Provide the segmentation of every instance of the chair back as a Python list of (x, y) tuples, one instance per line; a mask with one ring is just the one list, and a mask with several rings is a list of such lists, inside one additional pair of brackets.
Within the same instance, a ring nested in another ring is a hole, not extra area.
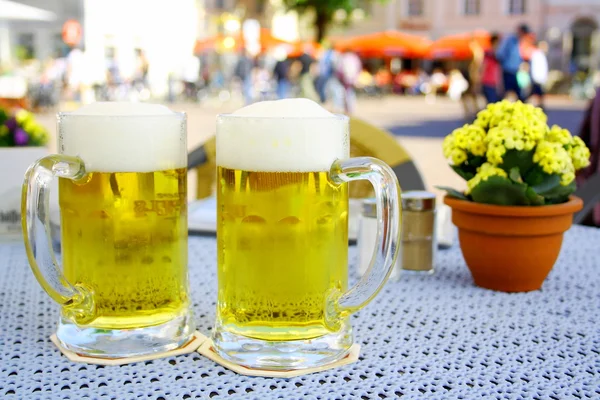
[[(420, 173), (409, 155), (392, 134), (360, 119), (350, 118), (351, 141), (350, 146), (350, 157), (368, 156), (377, 158), (390, 165), (398, 177), (402, 190), (425, 190), (425, 185)], [(197, 200), (209, 197), (214, 193), (216, 180), (216, 146), (214, 135), (201, 146), (191, 152), (188, 156), (188, 169), (197, 169), (197, 187), (196, 194)], [(349, 190), (350, 198), (365, 198), (375, 196), (371, 184), (365, 181), (350, 183)]]

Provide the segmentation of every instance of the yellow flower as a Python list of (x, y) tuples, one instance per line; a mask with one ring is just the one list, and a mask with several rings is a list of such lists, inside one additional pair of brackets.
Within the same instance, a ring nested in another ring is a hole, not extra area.
[(481, 127), (474, 125), (467, 125), (456, 129), (443, 140), (443, 152), (445, 157), (451, 160), (452, 165), (459, 165), (465, 162), (470, 154), (477, 156), (482, 156), (486, 153), (485, 136), (485, 132)]
[(590, 151), (583, 140), (579, 137), (575, 136), (576, 137), (572, 137), (571, 143), (567, 146), (569, 154), (572, 160), (575, 171), (586, 167), (590, 165)]
[(572, 137), (568, 130), (562, 128), (554, 124), (550, 129), (546, 135), (546, 140), (551, 142), (555, 142), (564, 145), (571, 143)]
[(15, 118), (18, 124), (22, 125), (33, 118), (33, 114), (26, 110), (22, 109), (21, 109), (15, 114)]
[(460, 165), (465, 161), (467, 160), (467, 155), (465, 151), (463, 150), (458, 149), (454, 149), (451, 155), (451, 159), (453, 163), (453, 165)]
[(27, 133), (31, 134), (38, 129), (39, 125), (34, 121), (31, 119), (27, 119), (21, 124), (23, 128)]
[(561, 184), (566, 186), (573, 180), (575, 176), (574, 174), (575, 168), (569, 152), (558, 142), (543, 141), (538, 144), (535, 152), (533, 158), (534, 163), (537, 163), (543, 170), (546, 174), (556, 174), (561, 176)]
[(489, 163), (483, 163), (477, 170), (477, 174), (471, 179), (467, 183), (467, 189), (465, 190), (465, 194), (470, 194), (473, 189), (483, 181), (487, 181), (490, 176), (496, 176), (507, 177), (507, 173), (500, 168), (496, 167)]

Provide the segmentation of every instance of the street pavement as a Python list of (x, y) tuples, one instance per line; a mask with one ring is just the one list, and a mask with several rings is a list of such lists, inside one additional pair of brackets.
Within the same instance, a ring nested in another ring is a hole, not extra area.
[[(359, 98), (354, 116), (365, 120), (394, 134), (412, 157), (426, 182), (427, 188), (437, 194), (440, 199), (443, 193), (433, 187), (437, 185), (451, 186), (462, 190), (465, 186), (465, 182), (451, 170), (443, 156), (441, 147), (444, 136), (467, 122), (463, 116), (463, 110), (460, 103), (454, 102), (444, 97), (439, 97), (432, 101), (427, 101), (422, 97), (411, 97), (390, 96), (381, 98)], [(215, 133), (215, 118), (217, 114), (230, 112), (242, 106), (239, 100), (234, 98), (224, 103), (212, 101), (201, 104), (190, 104), (180, 103), (167, 105), (172, 109), (186, 112), (188, 117), (188, 146), (190, 150), (199, 146)], [(546, 107), (550, 124), (558, 124), (568, 129), (574, 134), (578, 132), (587, 103), (583, 101), (573, 101), (564, 97), (547, 98)], [(50, 151), (56, 151), (56, 111), (72, 108), (64, 105), (59, 109), (37, 115), (40, 121), (51, 132)], [(190, 172), (190, 195), (195, 194), (195, 175)]]

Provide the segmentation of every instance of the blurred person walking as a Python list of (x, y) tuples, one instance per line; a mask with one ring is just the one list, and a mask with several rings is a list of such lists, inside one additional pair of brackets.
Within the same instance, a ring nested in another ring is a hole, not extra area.
[(252, 81), (253, 61), (250, 57), (248, 51), (244, 49), (240, 53), (239, 58), (235, 67), (234, 75), (240, 80), (241, 84), (244, 101), (246, 105), (253, 103), (253, 92)]
[(465, 119), (470, 120), (474, 119), (479, 110), (479, 103), (478, 98), (481, 91), (481, 67), (484, 56), (483, 48), (473, 39), (469, 44), (472, 55), (469, 61), (465, 64), (463, 64), (459, 70), (468, 84), (466, 89), (461, 94), (461, 101), (464, 111)]
[(276, 94), (279, 99), (285, 99), (289, 97), (291, 86), (289, 75), (290, 65), (290, 61), (287, 57), (287, 55), (284, 50), (276, 51), (275, 56), (276, 62), (273, 69), (273, 77), (276, 83)]
[(135, 66), (133, 78), (133, 84), (143, 89), (148, 89), (148, 77), (149, 63), (147, 57), (142, 49), (136, 49), (135, 51), (136, 55)]
[(537, 97), (537, 106), (543, 108), (544, 108), (544, 87), (547, 82), (549, 69), (548, 66), (548, 61), (546, 56), (547, 48), (547, 42), (539, 42), (531, 55), (531, 78), (532, 84), (530, 97)]
[[(578, 186), (584, 185), (589, 180), (600, 173), (600, 87), (595, 91), (595, 96), (590, 102), (585, 114), (583, 122), (580, 129), (579, 135), (589, 149), (591, 154), (590, 159), (590, 165), (586, 168), (578, 172), (576, 180)], [(595, 226), (600, 228), (600, 203), (597, 203), (590, 214), (583, 222), (586, 225)]]
[(500, 100), (499, 89), (500, 89), (501, 67), (496, 57), (496, 50), (497, 50), (500, 38), (497, 33), (493, 33), (490, 38), (491, 48), (484, 52), (481, 69), (481, 81), (483, 94), (488, 104), (497, 102)]
[(525, 101), (525, 99), (517, 81), (517, 74), (523, 62), (522, 56), (520, 52), (520, 43), (521, 39), (530, 33), (530, 28), (525, 24), (521, 24), (517, 29), (516, 34), (511, 34), (505, 37), (501, 42), (496, 52), (496, 56), (502, 68), (503, 88), (503, 96), (505, 99), (510, 92), (514, 93), (518, 100)]
[(517, 73), (517, 81), (523, 97), (526, 99), (528, 98), (531, 92), (532, 81), (529, 63), (523, 62), (520, 67)]
[(326, 87), (329, 81), (334, 74), (334, 68), (336, 60), (337, 54), (330, 44), (325, 43), (324, 46), (324, 50), (319, 58), (318, 63), (318, 69), (319, 73), (317, 77), (315, 82), (315, 86), (320, 98), (321, 103), (325, 103), (327, 100), (326, 91)]
[(74, 46), (69, 52), (66, 59), (66, 69), (65, 73), (66, 87), (66, 99), (77, 103), (81, 102), (82, 94), (82, 86), (84, 81), (85, 69), (86, 68), (83, 49)]
[(299, 97), (307, 98), (316, 102), (320, 102), (320, 97), (316, 89), (315, 84), (316, 79), (318, 76), (318, 63), (313, 63), (309, 68), (308, 72), (301, 75), (299, 84), (300, 90)]
[(345, 105), (344, 109), (347, 114), (351, 114), (354, 112), (356, 100), (355, 85), (362, 69), (362, 63), (357, 54), (350, 50), (345, 50), (339, 60), (337, 73), (341, 82), (345, 89), (344, 98)]
[(193, 54), (189, 55), (184, 64), (182, 74), (182, 79), (184, 87), (184, 95), (186, 100), (194, 102), (198, 100), (198, 82), (200, 78), (201, 65), (200, 64), (200, 58)]

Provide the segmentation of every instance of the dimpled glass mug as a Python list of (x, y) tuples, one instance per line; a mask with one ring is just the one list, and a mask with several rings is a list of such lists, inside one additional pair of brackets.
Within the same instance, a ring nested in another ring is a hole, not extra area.
[[(158, 105), (125, 103), (94, 103), (71, 113), (58, 114), (59, 154), (42, 158), (30, 167), (25, 178), (22, 201), (22, 219), (25, 243), (30, 265), (37, 279), (52, 299), (62, 306), (56, 337), (64, 347), (81, 354), (110, 358), (136, 356), (171, 350), (189, 341), (194, 330), (189, 308), (187, 260), (187, 173), (186, 116)], [(61, 216), (61, 244), (62, 266), (58, 263), (49, 243), (50, 230), (48, 212), (49, 186), (55, 176), (59, 178), (59, 204)]]
[[(349, 118), (332, 114), (313, 102), (303, 98), (253, 104), (232, 114), (218, 116), (216, 137), (217, 159), (217, 176), (218, 303), (216, 323), (212, 336), (215, 349), (224, 359), (255, 369), (302, 369), (324, 365), (343, 358), (354, 344), (349, 316), (373, 299), (387, 280), (397, 257), (400, 223), (399, 184), (391, 168), (379, 160), (367, 157), (349, 158)], [(355, 286), (348, 290), (348, 181), (368, 179), (374, 186), (378, 203), (378, 228), (376, 246), (369, 270)]]

